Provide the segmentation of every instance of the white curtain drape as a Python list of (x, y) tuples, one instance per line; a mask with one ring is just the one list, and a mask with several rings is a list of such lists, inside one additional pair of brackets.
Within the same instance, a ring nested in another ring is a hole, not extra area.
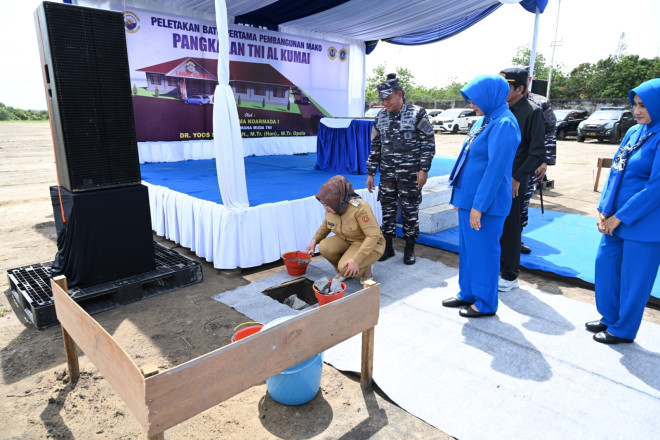
[(214, 146), (219, 187), (224, 206), (228, 208), (249, 208), (245, 172), (243, 148), (239, 120), (233, 93), (229, 85), (229, 57), (228, 34), (227, 12), (225, 0), (215, 0), (215, 7), (218, 38), (218, 85), (215, 92), (213, 115), (214, 139)]

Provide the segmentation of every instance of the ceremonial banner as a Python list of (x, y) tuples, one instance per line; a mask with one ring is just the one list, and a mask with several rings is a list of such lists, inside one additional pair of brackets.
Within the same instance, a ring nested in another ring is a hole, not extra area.
[[(348, 115), (348, 67), (350, 58), (347, 45), (236, 25), (229, 25), (230, 86), (234, 93), (243, 137), (254, 138), (281, 136), (315, 136), (321, 116)], [(128, 52), (138, 141), (169, 141), (209, 139), (213, 137), (212, 116), (213, 95), (217, 81), (218, 37), (215, 22), (158, 13), (139, 9), (124, 12)]]

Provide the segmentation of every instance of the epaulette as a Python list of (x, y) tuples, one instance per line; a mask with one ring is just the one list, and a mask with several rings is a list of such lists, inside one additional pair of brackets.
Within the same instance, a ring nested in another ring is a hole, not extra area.
[(354, 198), (350, 200), (349, 203), (355, 207), (357, 207), (361, 204), (361, 200), (357, 198)]

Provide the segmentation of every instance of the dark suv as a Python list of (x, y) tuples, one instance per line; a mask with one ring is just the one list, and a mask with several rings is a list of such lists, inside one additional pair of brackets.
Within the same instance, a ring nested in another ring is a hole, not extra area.
[(576, 135), (579, 123), (586, 119), (589, 113), (585, 110), (573, 109), (562, 109), (560, 110), (553, 110), (556, 117), (556, 134), (558, 140), (564, 140), (569, 135)]
[(592, 114), (584, 121), (578, 125), (577, 138), (577, 142), (583, 142), (585, 138), (595, 138), (601, 141), (608, 140), (613, 143), (619, 143), (621, 139), (628, 129), (636, 123), (631, 110), (627, 110), (622, 107), (602, 107)]

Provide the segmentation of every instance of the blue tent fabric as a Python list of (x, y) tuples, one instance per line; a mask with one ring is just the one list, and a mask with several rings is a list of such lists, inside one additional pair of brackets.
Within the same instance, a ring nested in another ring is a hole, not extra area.
[(519, 3), (524, 9), (531, 13), (536, 13), (537, 6), (539, 10), (542, 14), (547, 6), (548, 0), (523, 0)]
[[(387, 40), (389, 43), (401, 45), (420, 45), (432, 43), (444, 40), (453, 36), (461, 32), (477, 23), (500, 7), (503, 4), (497, 3), (464, 18), (450, 23), (443, 23), (434, 29), (428, 29), (421, 31), (412, 33)], [(370, 49), (373, 51), (375, 45)]]
[(370, 151), (370, 135), (374, 122), (373, 120), (353, 120), (347, 128), (332, 128), (320, 123), (317, 138), (317, 161), (314, 169), (335, 172), (341, 174), (367, 174), (366, 162)]
[(277, 31), (279, 27), (279, 24), (291, 21), (328, 10), (329, 10), (350, 0), (316, 0), (312, 2), (305, 0), (279, 0), (257, 10), (235, 17), (235, 24), (240, 24), (258, 27), (263, 27), (267, 29)]
[[(451, 37), (461, 32), (477, 23), (500, 7), (502, 3), (496, 3), (481, 10), (455, 21), (447, 23), (442, 23), (437, 27), (422, 30), (404, 35), (382, 40), (393, 44), (404, 45), (422, 45), (437, 42)], [(542, 14), (547, 6), (548, 0), (522, 0), (519, 4), (526, 10), (532, 13), (536, 13), (536, 7)], [(367, 47), (366, 53), (369, 54), (375, 49), (378, 41), (370, 41), (365, 43)]]

